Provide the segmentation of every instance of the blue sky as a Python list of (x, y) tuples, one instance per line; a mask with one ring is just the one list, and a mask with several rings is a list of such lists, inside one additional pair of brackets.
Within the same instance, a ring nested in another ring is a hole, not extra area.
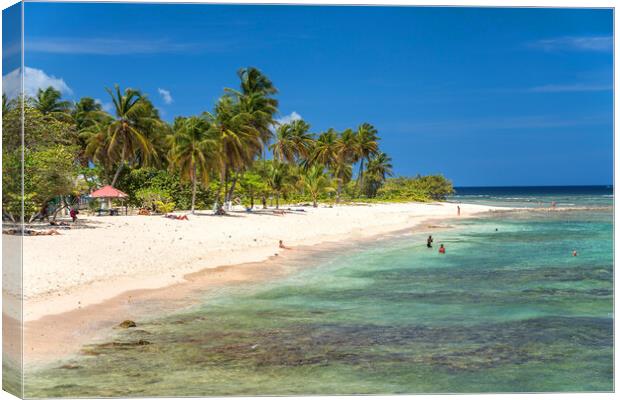
[(613, 17), (612, 10), (473, 8), (256, 6), (25, 3), (25, 65), (33, 87), (51, 82), (73, 100), (88, 95), (109, 103), (105, 88), (117, 83), (146, 91), (166, 120), (210, 110), (225, 87), (237, 87), (236, 69), (251, 65), (265, 71), (280, 91), (280, 118), (301, 115), (317, 133), (331, 127), (341, 130), (367, 121), (379, 128), (383, 148), (392, 158), (397, 175), (443, 173), (458, 186), (485, 185), (528, 185), (611, 184), (613, 165)]

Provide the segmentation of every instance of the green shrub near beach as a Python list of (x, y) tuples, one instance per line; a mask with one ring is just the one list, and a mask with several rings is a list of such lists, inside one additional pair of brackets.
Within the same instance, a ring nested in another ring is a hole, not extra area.
[(429, 201), (445, 200), (447, 196), (454, 193), (452, 182), (441, 175), (435, 175), (421, 176), (419, 175), (413, 178), (405, 177), (389, 178), (378, 191), (377, 198), (383, 200), (390, 200)]

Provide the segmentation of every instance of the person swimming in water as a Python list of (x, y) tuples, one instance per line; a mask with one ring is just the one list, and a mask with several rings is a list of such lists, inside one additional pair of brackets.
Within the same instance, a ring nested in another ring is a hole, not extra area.
[(427, 248), (432, 248), (432, 246), (433, 240), (432, 235), (429, 235), (428, 239), (427, 240)]
[(578, 254), (576, 250), (573, 250), (572, 255), (574, 257), (576, 257)]
[(443, 244), (441, 244), (439, 249), (439, 253), (444, 254), (446, 253), (445, 248)]

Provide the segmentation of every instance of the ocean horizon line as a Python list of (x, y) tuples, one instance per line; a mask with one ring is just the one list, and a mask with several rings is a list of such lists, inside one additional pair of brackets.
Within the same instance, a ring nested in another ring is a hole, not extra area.
[(602, 187), (607, 188), (612, 188), (614, 187), (613, 183), (609, 184), (598, 184), (576, 185), (472, 185), (454, 186), (455, 191), (456, 189), (489, 188), (598, 188)]

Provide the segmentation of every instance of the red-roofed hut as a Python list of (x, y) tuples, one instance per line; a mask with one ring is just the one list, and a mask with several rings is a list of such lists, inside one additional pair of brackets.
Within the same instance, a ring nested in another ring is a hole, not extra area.
[[(109, 185), (105, 186), (92, 192), (90, 195), (91, 198), (108, 199), (108, 208), (112, 214), (112, 210), (111, 203), (112, 199), (123, 199), (129, 196), (127, 194)], [(127, 209), (125, 206), (126, 210), (127, 215)]]

